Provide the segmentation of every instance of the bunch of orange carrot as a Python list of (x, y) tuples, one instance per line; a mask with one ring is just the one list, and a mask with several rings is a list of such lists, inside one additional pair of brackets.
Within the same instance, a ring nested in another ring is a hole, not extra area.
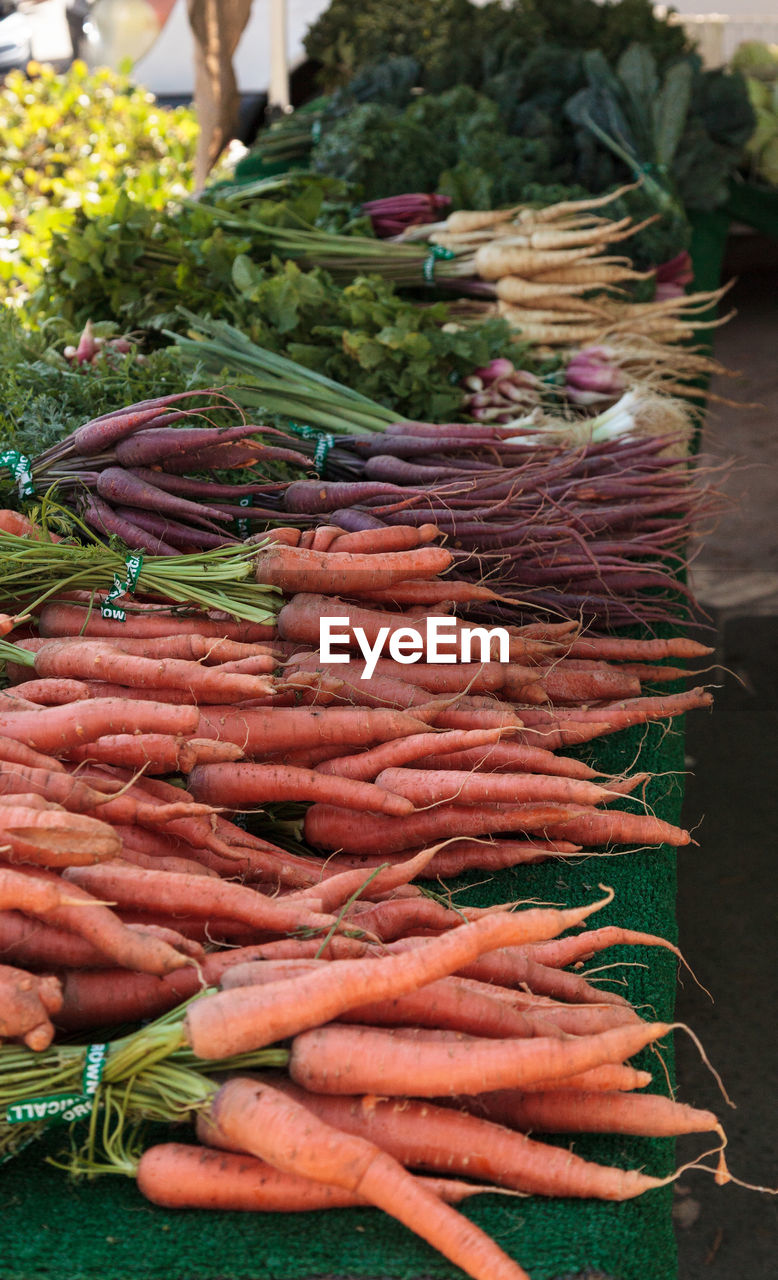
[[(447, 596), (477, 598), (478, 590), (442, 576), (452, 561), (431, 526), (349, 534), (335, 527), (279, 533), (274, 547), (259, 554), (258, 576), (290, 594), (276, 629), (171, 611), (159, 602), (138, 603), (121, 624), (76, 597), (41, 609), (38, 636), (20, 640), (0, 714), (0, 781), (9, 867), (33, 863), (99, 901), (109, 902), (121, 930), (158, 931), (177, 956), (159, 969), (132, 962), (82, 932), (87, 911), (49, 920), (47, 930), (30, 925), (23, 905), (11, 905), (0, 918), (0, 946), (8, 960), (37, 970), (55, 968), (65, 989), (59, 1023), (73, 1027), (154, 1015), (196, 990), (203, 943), (290, 946), (296, 958), (307, 952), (278, 939), (307, 928), (340, 944), (359, 947), (445, 932), (478, 912), (452, 910), (408, 883), (415, 877), (447, 877), (472, 867), (492, 869), (612, 844), (687, 844), (690, 835), (647, 814), (604, 808), (633, 790), (645, 777), (607, 778), (556, 749), (711, 701), (703, 689), (661, 698), (641, 696), (641, 680), (677, 676), (677, 669), (653, 666), (657, 658), (698, 656), (707, 651), (686, 641), (589, 640), (571, 623), (510, 628), (510, 663), (401, 664), (381, 659), (371, 680), (361, 680), (359, 665), (327, 667), (316, 650), (320, 617), (343, 615), (371, 641), (447, 608)], [(304, 829), (311, 856), (294, 855), (232, 823), (220, 811), (258, 810), (280, 800), (307, 803)], [(536, 976), (543, 995), (587, 987), (572, 975), (555, 976), (541, 960)], [(102, 971), (108, 962), (138, 972), (110, 981)], [(187, 790), (159, 779), (172, 772), (187, 774)], [(323, 863), (312, 850), (338, 851)], [(381, 609), (388, 592), (396, 611)]]
[[(683, 673), (658, 661), (702, 657), (709, 651), (685, 641), (599, 640), (570, 623), (511, 627), (509, 663), (487, 650), (475, 662), (434, 665), (379, 660), (374, 677), (362, 681), (356, 647), (349, 666), (323, 664), (318, 648), (320, 617), (341, 617), (369, 643), (494, 594), (445, 576), (452, 560), (431, 527), (352, 534), (330, 525), (302, 535), (290, 529), (258, 553), (257, 576), (289, 597), (274, 629), (173, 609), (161, 601), (135, 601), (121, 624), (77, 596), (42, 607), (35, 635), (20, 629), (0, 712), (0, 955), (0, 1039), (21, 1040), (39, 1057), (56, 1033), (148, 1020), (213, 986), (182, 1015), (180, 1043), (203, 1063), (288, 1043), (287, 1071), (281, 1078), (234, 1078), (219, 1089), (203, 1078), (198, 1147), (179, 1143), (148, 1149), (135, 1169), (142, 1193), (161, 1204), (279, 1210), (372, 1203), (395, 1215), (472, 1276), (522, 1280), (522, 1268), (449, 1205), (485, 1187), (530, 1194), (627, 1198), (662, 1184), (660, 1178), (594, 1164), (525, 1134), (598, 1131), (660, 1135), (721, 1129), (714, 1114), (639, 1092), (652, 1078), (629, 1059), (670, 1032), (666, 1023), (643, 1021), (624, 999), (569, 968), (614, 945), (671, 946), (664, 939), (614, 926), (572, 933), (602, 903), (574, 910), (450, 907), (411, 882), (479, 866), (489, 869), (616, 844), (686, 844), (689, 834), (651, 816), (608, 808), (645, 779), (605, 777), (561, 752), (565, 746), (711, 702), (706, 691), (646, 697), (642, 685)], [(288, 799), (304, 803), (307, 854), (292, 854), (226, 816)]]

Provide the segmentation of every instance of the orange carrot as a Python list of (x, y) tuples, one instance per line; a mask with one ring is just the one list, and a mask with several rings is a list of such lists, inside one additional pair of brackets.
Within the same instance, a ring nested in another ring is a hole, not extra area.
[(404, 1223), (475, 1280), (528, 1280), (526, 1272), (509, 1258), (492, 1240), (402, 1168), (397, 1161), (363, 1138), (343, 1133), (316, 1118), (307, 1108), (263, 1082), (235, 1077), (222, 1086), (207, 1111), (216, 1130), (223, 1132), (229, 1143), (242, 1146), (251, 1154), (267, 1160), (277, 1168), (354, 1192)]
[(286, 765), (240, 763), (198, 765), (189, 774), (189, 793), (197, 800), (231, 809), (248, 809), (274, 802), (337, 800), (342, 805), (359, 812), (365, 811), (397, 816), (412, 813), (414, 806), (411, 801), (392, 793), (391, 788), (344, 778), (327, 778), (314, 771)]
[[(14, 695), (44, 706), (52, 705), (56, 706), (74, 701), (78, 701), (92, 696), (89, 686), (82, 681), (66, 678), (44, 678), (30, 680), (24, 679), (13, 685)], [(20, 668), (10, 662), (6, 667), (12, 669), (7, 672), (11, 678), (15, 670), (29, 672), (29, 668)]]
[(275, 635), (275, 628), (271, 625), (213, 619), (202, 613), (175, 612), (155, 606), (143, 608), (136, 603), (123, 622), (102, 618), (99, 609), (84, 605), (61, 602), (44, 605), (39, 614), (40, 635), (46, 638), (83, 635), (89, 638), (133, 637), (144, 638), (166, 637), (172, 635), (189, 634), (194, 630), (203, 637), (232, 639), (244, 643), (271, 641)]
[(268, 586), (275, 586), (290, 594), (323, 592), (333, 595), (353, 595), (382, 583), (386, 585), (409, 578), (431, 578), (449, 568), (453, 560), (452, 554), (441, 547), (422, 546), (410, 551), (389, 552), (381, 555), (380, 568), (372, 555), (318, 552), (281, 545), (276, 545), (260, 551), (255, 559), (255, 574), (257, 581)]
[[(695, 1108), (662, 1096), (611, 1091), (561, 1090), (523, 1094), (517, 1091), (494, 1092), (480, 1095), (477, 1101), (477, 1114), (490, 1121), (524, 1131), (547, 1133), (602, 1132), (651, 1137), (667, 1137), (719, 1129), (719, 1122), (712, 1112)], [(472, 1104), (469, 1099), (462, 1099), (466, 1108)]]
[(451, 837), (469, 837), (506, 832), (537, 833), (554, 840), (558, 837), (583, 844), (623, 843), (627, 842), (684, 845), (690, 842), (689, 834), (650, 816), (609, 811), (604, 813), (580, 806), (550, 803), (509, 804), (495, 803), (481, 809), (456, 803), (443, 804), (405, 817), (388, 818), (375, 814), (364, 814), (357, 823), (351, 810), (331, 804), (314, 804), (306, 813), (304, 826), (306, 841), (318, 848), (360, 854), (366, 847), (380, 856), (407, 850)]
[(178, 688), (192, 692), (196, 698), (217, 696), (225, 702), (233, 698), (249, 699), (261, 697), (273, 691), (272, 684), (265, 677), (223, 674), (219, 667), (206, 667), (199, 663), (170, 658), (153, 659), (130, 655), (112, 647), (108, 641), (79, 641), (74, 643), (66, 639), (51, 641), (35, 653), (35, 669), (40, 677), (101, 679), (125, 685), (153, 690), (156, 686)]
[(218, 872), (199, 861), (172, 855), (149, 855), (125, 845), (121, 849), (120, 862), (151, 870), (207, 877), (213, 879), (218, 879)]
[(66, 706), (51, 708), (38, 708), (33, 712), (0, 712), (0, 735), (19, 741), (36, 750), (56, 755), (74, 745), (116, 733), (157, 732), (162, 723), (170, 733), (192, 736), (198, 732), (199, 714), (194, 707), (172, 707), (152, 701), (131, 702), (114, 699), (94, 699)]
[[(462, 748), (442, 753), (438, 741), (426, 744), (434, 749), (431, 755), (425, 752), (416, 767), (427, 769), (479, 769), (498, 772), (528, 772), (562, 776), (590, 781), (602, 776), (584, 762), (558, 755), (541, 747), (530, 746), (514, 741), (512, 736), (504, 740), (493, 739), (487, 748), (467, 739), (462, 735)], [(399, 760), (391, 764), (405, 763)], [(440, 739), (449, 736), (441, 734)]]
[(595, 637), (580, 635), (573, 639), (567, 650), (571, 657), (600, 658), (612, 661), (628, 660), (649, 661), (667, 658), (701, 658), (714, 653), (713, 649), (683, 636), (676, 636), (665, 639), (634, 639), (619, 637)]
[[(417, 613), (403, 612), (395, 613), (350, 603), (331, 594), (320, 594), (300, 590), (280, 611), (277, 618), (278, 633), (282, 639), (308, 644), (313, 649), (318, 649), (320, 642), (320, 621), (323, 616), (343, 619), (343, 630), (348, 630), (352, 635), (355, 628), (361, 628), (372, 645), (382, 629), (389, 628), (384, 633), (386, 640), (397, 630), (413, 624), (417, 629), (425, 620)], [(545, 642), (514, 633), (509, 635), (509, 659), (516, 663), (531, 663), (545, 660), (556, 651)], [(374, 563), (371, 570), (373, 589), (380, 584)], [(458, 637), (464, 624), (455, 621), (451, 637)], [(490, 643), (490, 656), (499, 656), (493, 639)], [(476, 645), (475, 653), (478, 658), (482, 657)], [(343, 594), (353, 594), (353, 589)], [(419, 551), (408, 554), (419, 555)]]
[(630, 1199), (661, 1184), (660, 1180), (639, 1172), (603, 1166), (584, 1159), (563, 1147), (553, 1147), (502, 1127), (502, 1121), (494, 1122), (487, 1102), (485, 1118), (425, 1102), (383, 1100), (379, 1098), (320, 1096), (282, 1082), (277, 1087), (325, 1121), (349, 1134), (361, 1135), (405, 1165), (416, 1170), (470, 1175), (492, 1184), (531, 1194), (601, 1199), (619, 1201)]
[(410, 550), (434, 540), (440, 533), (439, 529), (432, 523), (416, 526), (404, 525), (388, 526), (384, 528), (349, 532), (340, 531), (329, 547), (329, 551), (376, 555), (384, 555), (389, 552)]
[[(50, 804), (44, 809), (25, 802), (23, 793), (13, 798), (13, 802), (0, 804), (0, 844), (4, 860), (11, 863), (33, 864), (53, 868), (90, 864), (119, 855), (121, 843), (110, 825), (93, 818), (72, 813)], [(6, 779), (0, 775), (0, 786)]]
[(548, 801), (586, 806), (605, 803), (611, 796), (607, 789), (589, 781), (532, 773), (491, 773), (467, 772), (454, 769), (430, 770), (406, 768), (387, 768), (376, 777), (376, 785), (400, 796), (405, 796), (418, 808), (449, 803), (471, 805), (498, 802), (512, 805)]
[[(396, 861), (391, 865), (380, 867), (372, 876), (369, 870), (356, 868), (323, 878), (310, 889), (320, 902), (322, 910), (333, 911), (345, 903), (364, 886), (369, 889), (371, 900), (376, 900), (380, 897), (422, 875), (436, 854), (435, 846), (422, 850), (407, 860)], [(301, 892), (291, 896), (300, 898)]]
[(205, 918), (223, 916), (246, 924), (255, 929), (283, 933), (302, 928), (325, 930), (336, 923), (332, 916), (310, 909), (303, 903), (291, 902), (284, 898), (269, 898), (253, 889), (236, 884), (200, 877), (112, 864), (104, 864), (103, 875), (92, 875), (98, 868), (71, 868), (65, 874), (68, 881), (98, 895), (104, 896), (122, 907), (193, 915)]
[(565, 1038), (543, 1037), (503, 1041), (427, 1031), (417, 1036), (408, 1028), (390, 1030), (333, 1024), (298, 1034), (293, 1041), (289, 1069), (292, 1079), (310, 1091), (322, 1093), (374, 1093), (380, 1096), (405, 1096), (412, 1093), (419, 1097), (452, 1096), (461, 1093), (473, 1094), (508, 1088), (522, 1088), (526, 1082), (560, 1079), (605, 1063), (619, 1063), (670, 1032), (667, 1023), (626, 1024), (592, 1035)]
[[(340, 1022), (382, 1026), (413, 1026), (450, 1029), (490, 1038), (524, 1037), (539, 1034), (564, 1036), (565, 1032), (550, 1019), (546, 1024), (513, 1008), (506, 1002), (469, 986), (464, 980), (448, 977), (428, 984), (417, 991), (385, 1001), (369, 1001), (340, 1015)], [(221, 980), (221, 990), (282, 980), (315, 971), (319, 965), (332, 962), (311, 960), (268, 961), (264, 960), (230, 967)]]
[(128, 734), (100, 737), (87, 746), (75, 748), (68, 753), (68, 759), (78, 762), (100, 761), (150, 773), (189, 773), (199, 763), (219, 763), (240, 758), (240, 749), (233, 744), (220, 743), (205, 739), (183, 739), (167, 734)]
[[(171, 1142), (148, 1147), (139, 1160), (136, 1174), (138, 1189), (152, 1203), (169, 1208), (212, 1209), (226, 1211), (286, 1213), (363, 1206), (369, 1202), (355, 1192), (278, 1170), (264, 1161), (248, 1155), (216, 1150), (201, 1146)], [(444, 1178), (419, 1178), (418, 1183), (446, 1202), (455, 1204), (489, 1190), (482, 1185)]]
[[(205, 709), (201, 713), (195, 729), (181, 731), (240, 745), (248, 757), (255, 755), (263, 756), (284, 750), (293, 744), (297, 750), (327, 745), (354, 747), (378, 743), (424, 731), (425, 725), (412, 716), (392, 710), (344, 707), (330, 708), (289, 708), (237, 710), (231, 707)], [(0, 733), (6, 717), (0, 716)]]
[[(446, 843), (427, 865), (425, 879), (440, 878), (446, 880), (457, 876), (470, 869), (496, 871), (527, 863), (539, 862), (556, 855), (570, 855), (579, 852), (581, 847), (565, 841), (523, 840), (458, 839)], [(336, 855), (328, 859), (324, 865), (322, 874), (328, 876), (351, 869), (362, 869), (366, 874), (384, 861), (393, 861), (397, 858), (405, 859), (412, 851), (404, 851), (400, 854), (378, 855)]]
[(54, 874), (36, 868), (34, 873), (21, 868), (10, 871), (0, 867), (0, 909), (15, 909), (77, 934), (114, 961), (119, 966), (162, 975), (191, 964), (191, 960), (159, 938), (136, 932), (124, 926), (115, 914), (91, 895), (75, 884), (66, 882)]
[(583, 932), (576, 935), (534, 946), (531, 951), (533, 958), (542, 964), (554, 967), (564, 967), (589, 958), (601, 951), (613, 946), (661, 946), (673, 952), (679, 959), (684, 960), (679, 949), (666, 939), (649, 933), (630, 930), (615, 926), (607, 926), (596, 930)]
[(571, 910), (531, 909), (514, 913), (489, 914), (431, 940), (420, 948), (384, 958), (333, 962), (326, 971), (314, 973), (302, 983), (297, 980), (259, 989), (246, 988), (214, 995), (189, 1008), (185, 1020), (186, 1035), (197, 1057), (224, 1057), (282, 1039), (306, 1027), (317, 1026), (366, 1000), (385, 999), (413, 991), (437, 978), (458, 971), (480, 955), (496, 947), (552, 937), (577, 924), (601, 906), (602, 902)]
[(33, 1051), (41, 1051), (49, 1047), (54, 1035), (54, 1029), (50, 1016), (57, 1013), (62, 1003), (62, 993), (60, 984), (54, 976), (37, 977), (23, 970), (0, 963), (0, 1042), (6, 1039), (20, 1039)]
[(331, 758), (317, 766), (317, 772), (361, 780), (374, 780), (383, 769), (397, 766), (426, 757), (432, 749), (442, 758), (450, 752), (458, 753), (467, 748), (481, 750), (486, 746), (498, 743), (502, 732), (499, 728), (472, 731), (463, 733), (459, 731), (436, 734), (433, 739), (428, 732), (382, 744), (357, 754)]
[(568, 838), (585, 846), (604, 846), (614, 844), (658, 845), (667, 844), (677, 847), (686, 846), (691, 842), (690, 833), (649, 815), (631, 814), (618, 811), (603, 812), (570, 805), (566, 814), (560, 814), (559, 820), (551, 818), (545, 832), (552, 838)]
[[(131, 655), (148, 658), (170, 658), (219, 665), (257, 656), (276, 657), (271, 643), (244, 643), (198, 633), (196, 621), (190, 621), (191, 632), (147, 638), (122, 636), (119, 630), (110, 638), (111, 647)], [(41, 636), (18, 642), (20, 646), (33, 654), (51, 643), (51, 639)], [(69, 643), (92, 643), (90, 636), (68, 636)]]
[(49, 771), (64, 772), (64, 765), (56, 758), (35, 751), (21, 743), (10, 738), (0, 737), (0, 763), (15, 764), (36, 768), (43, 768)]

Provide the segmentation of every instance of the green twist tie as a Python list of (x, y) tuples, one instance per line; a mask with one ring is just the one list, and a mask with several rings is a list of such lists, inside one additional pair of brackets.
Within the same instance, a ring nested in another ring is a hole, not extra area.
[(668, 167), (665, 163), (647, 162), (641, 166), (641, 171), (647, 174), (656, 173), (666, 177), (668, 171)]
[(310, 439), (315, 438), (320, 434), (318, 430), (310, 425), (300, 424), (290, 420), (288, 424), (288, 429), (294, 434), (303, 439)]
[(87, 1046), (80, 1093), (62, 1092), (32, 1098), (7, 1106), (5, 1120), (8, 1125), (44, 1121), (49, 1126), (65, 1123), (88, 1117), (93, 1110), (95, 1097), (101, 1080), (108, 1052), (106, 1043)]
[[(249, 522), (247, 519), (237, 518), (235, 523), (240, 537), (245, 540), (250, 535)], [(248, 508), (253, 505), (253, 495), (249, 494), (239, 499), (239, 506)]]
[(320, 435), (314, 450), (313, 461), (314, 467), (320, 476), (321, 475), (329, 452), (336, 443), (335, 437), (328, 433), (324, 433)]
[(316, 441), (313, 457), (313, 464), (318, 473), (321, 474), (327, 455), (336, 443), (336, 438), (330, 433), (325, 433), (309, 425), (288, 421), (288, 430), (302, 439), (311, 439)]
[(18, 451), (10, 449), (0, 454), (0, 464), (10, 468), (18, 488), (19, 497), (22, 499), (34, 496), (35, 488), (31, 472), (32, 460)]
[(115, 606), (113, 602), (126, 594), (134, 594), (143, 563), (143, 556), (139, 553), (127, 557), (125, 562), (127, 575), (123, 583), (118, 575), (114, 575), (113, 584), (101, 606), (101, 617), (122, 622), (126, 621), (126, 613), (122, 608)]
[(428, 256), (423, 264), (422, 271), (423, 277), (426, 283), (433, 284), (435, 277), (435, 268), (437, 260), (450, 260), (454, 258), (456, 254), (452, 250), (439, 245), (432, 245)]

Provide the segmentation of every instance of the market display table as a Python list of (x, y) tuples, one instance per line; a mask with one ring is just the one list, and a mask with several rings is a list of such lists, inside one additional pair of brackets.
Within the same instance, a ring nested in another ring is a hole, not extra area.
[[(54, 1129), (44, 1141), (27, 1149), (0, 1170), (0, 1275), (3, 1280), (292, 1280), (326, 1276), (414, 1280), (462, 1276), (452, 1264), (380, 1211), (369, 1209), (281, 1215), (162, 1210), (147, 1204), (130, 1179), (119, 1176), (75, 1184), (43, 1158), (66, 1146), (66, 1130)], [(553, 1280), (592, 1272), (616, 1280), (676, 1280), (676, 1253), (671, 1219), (672, 1185), (624, 1203), (512, 1197), (488, 1193), (469, 1201), (464, 1211), (524, 1266), (534, 1280)], [(614, 887), (615, 901), (589, 922), (593, 928), (610, 923), (658, 934), (675, 943), (676, 853), (664, 848), (521, 867), (488, 879), (474, 872), (455, 883), (470, 886), (457, 900), (475, 905), (529, 898), (570, 907), (597, 898), (599, 883)], [(656, 775), (646, 790), (646, 802), (657, 816), (678, 824), (683, 793), (683, 717), (671, 722), (623, 731), (576, 753), (605, 772), (644, 770)], [(592, 971), (622, 960), (626, 965), (604, 970), (595, 977), (624, 993), (645, 1016), (672, 1020), (677, 976), (677, 959), (665, 949), (613, 948), (591, 964)], [(674, 1169), (674, 1141), (577, 1135), (555, 1139), (585, 1157), (665, 1176)], [(666, 1093), (673, 1076), (673, 1048), (663, 1044), (660, 1055), (647, 1050), (635, 1062), (653, 1072), (655, 1091)]]

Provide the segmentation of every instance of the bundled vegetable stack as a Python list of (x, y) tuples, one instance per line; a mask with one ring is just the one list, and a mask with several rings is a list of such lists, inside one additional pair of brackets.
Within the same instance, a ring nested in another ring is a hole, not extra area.
[[(32, 460), (10, 450), (0, 462), (16, 478), (21, 498), (29, 498), (56, 484), (58, 497), (65, 492), (74, 509), (102, 536), (118, 536), (129, 548), (160, 556), (202, 551), (239, 544), (229, 527), (238, 519), (246, 528), (250, 520), (269, 515), (254, 498), (275, 492), (279, 482), (225, 484), (218, 479), (219, 470), (244, 469), (252, 472), (257, 464), (285, 463), (304, 470), (310, 465), (304, 455), (285, 446), (294, 442), (272, 426), (245, 423), (235, 427), (181, 425), (182, 421), (203, 418), (226, 408), (236, 411), (236, 404), (222, 392), (206, 390), (174, 393), (108, 413), (87, 422)], [(283, 439), (282, 445), (257, 438), (264, 436)], [(198, 478), (204, 471), (213, 473), (213, 480)]]
[[(425, 629), (431, 612), (464, 644), (464, 624), (449, 614), (451, 599), (480, 608), (495, 603), (491, 588), (448, 576), (456, 563), (432, 524), (349, 532), (336, 522), (306, 530), (281, 528), (245, 549), (263, 601), (271, 589), (286, 598), (275, 625), (251, 621), (249, 586), (229, 599), (232, 621), (203, 614), (199, 585), (188, 588), (176, 556), (152, 564), (117, 618), (72, 587), (90, 570), (98, 599), (111, 582), (94, 549), (8, 534), (0, 540), (14, 557), (47, 555), (47, 588), (34, 601), (22, 568), (3, 578), (8, 608), (15, 592), (34, 610), (41, 634), (5, 648), (9, 686), (0, 715), (4, 838), (0, 943), (10, 973), (2, 974), (3, 1037), (28, 1043), (0, 1045), (0, 1095), (22, 1120), (0, 1128), (7, 1151), (43, 1129), (29, 1101), (77, 1083), (84, 1070), (84, 1047), (46, 1048), (56, 1027), (71, 1032), (165, 1015), (161, 1022), (107, 1047), (103, 1076), (84, 1113), (103, 1116), (73, 1168), (124, 1170), (157, 1203), (269, 1210), (375, 1203), (394, 1215), (471, 1275), (522, 1280), (522, 1267), (447, 1204), (492, 1187), (519, 1193), (625, 1199), (664, 1184), (665, 1179), (596, 1163), (524, 1135), (564, 1130), (656, 1134), (721, 1130), (714, 1114), (638, 1093), (651, 1077), (628, 1060), (672, 1030), (666, 1021), (645, 1022), (621, 996), (566, 968), (611, 946), (669, 946), (662, 938), (613, 925), (555, 940), (610, 900), (569, 910), (451, 907), (411, 882), (479, 867), (493, 869), (625, 844), (687, 844), (690, 834), (644, 812), (619, 808), (646, 776), (608, 777), (559, 753), (562, 747), (710, 703), (707, 691), (646, 697), (642, 685), (686, 674), (656, 661), (708, 653), (690, 642), (595, 639), (571, 622), (508, 626), (509, 662), (499, 662), (495, 635), (469, 660), (437, 666), (398, 660), (408, 628)], [(246, 832), (224, 812), (261, 811), (278, 801), (304, 803), (307, 850), (286, 852), (282, 823)], [(178, 1121), (197, 1113), (201, 1148), (176, 1142), (139, 1151), (134, 1124), (140, 1117)], [(318, 650), (322, 617), (341, 621), (351, 665), (329, 663)], [(214, 1083), (211, 1074), (248, 1067), (284, 1069), (284, 1075)], [(177, 1011), (204, 983), (222, 987)], [(186, 788), (162, 780), (171, 769), (186, 775)], [(180, 588), (168, 596), (158, 564)]]
[(637, 272), (628, 258), (609, 255), (606, 250), (639, 232), (646, 223), (635, 224), (629, 217), (614, 221), (595, 213), (619, 198), (627, 188), (594, 199), (562, 202), (542, 208), (524, 206), (492, 211), (456, 211), (434, 228), (422, 227), (404, 232), (403, 241), (426, 239), (434, 252), (447, 256), (438, 273), (445, 278), (450, 258), (459, 276), (463, 261), (472, 261), (475, 274), (485, 284), (470, 291), (496, 294), (496, 311), (526, 340), (542, 349), (597, 343), (621, 335), (640, 335), (660, 343), (673, 344), (692, 338), (696, 330), (722, 322), (701, 319), (723, 292), (678, 294), (638, 303), (627, 295), (624, 285), (651, 278), (653, 272)]

